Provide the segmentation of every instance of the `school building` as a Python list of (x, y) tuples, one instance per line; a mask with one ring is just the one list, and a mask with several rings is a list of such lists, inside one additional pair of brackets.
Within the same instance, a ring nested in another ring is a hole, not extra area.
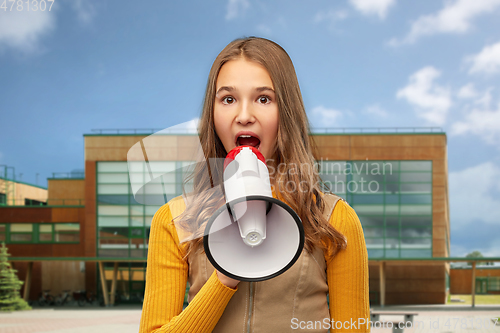
[[(165, 133), (152, 138), (138, 130), (102, 131), (84, 135), (85, 174), (56, 175), (48, 180), (48, 189), (22, 184), (5, 176), (1, 181), (0, 240), (6, 241), (12, 260), (21, 280), (26, 280), (25, 297), (36, 301), (42, 290), (50, 289), (55, 296), (65, 289), (90, 291), (114, 295), (116, 291), (122, 301), (140, 301), (144, 286), (149, 233), (152, 217), (160, 205), (141, 205), (134, 199), (127, 161), (127, 154), (134, 145), (139, 144), (149, 165), (171, 171), (165, 179), (163, 195), (167, 201), (181, 194), (182, 171), (198, 141), (196, 134)], [(370, 298), (373, 304), (444, 304), (450, 287), (450, 264), (445, 260), (450, 254), (450, 225), (448, 195), (447, 139), (445, 133), (435, 128), (406, 128), (402, 129), (367, 129), (349, 130), (328, 129), (311, 133), (317, 147), (316, 155), (322, 178), (333, 192), (343, 197), (355, 209), (362, 223), (369, 256)], [(136, 179), (147, 179), (150, 170), (140, 166), (131, 171)], [(36, 200), (31, 203), (22, 199)]]

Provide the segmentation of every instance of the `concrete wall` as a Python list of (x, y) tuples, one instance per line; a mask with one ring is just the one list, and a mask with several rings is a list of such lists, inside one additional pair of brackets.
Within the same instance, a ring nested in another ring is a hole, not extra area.
[[(42, 188), (22, 183), (14, 182), (2, 179), (0, 179), (0, 193), (7, 193), (7, 201), (8, 205), (25, 205), (25, 199), (30, 199), (45, 202), (47, 201), (48, 194), (47, 189)], [(6, 192), (6, 187), (9, 187), (9, 192), (11, 193)]]
[(48, 179), (48, 205), (85, 205), (85, 179)]

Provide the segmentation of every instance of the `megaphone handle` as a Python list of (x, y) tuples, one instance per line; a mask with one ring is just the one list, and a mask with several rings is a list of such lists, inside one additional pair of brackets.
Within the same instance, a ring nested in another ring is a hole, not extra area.
[[(231, 221), (231, 223), (235, 223), (234, 222), (233, 210), (231, 206), (227, 201), (226, 203), (226, 207), (230, 217)], [(266, 202), (266, 216), (269, 213), (272, 207), (272, 203), (267, 201)]]

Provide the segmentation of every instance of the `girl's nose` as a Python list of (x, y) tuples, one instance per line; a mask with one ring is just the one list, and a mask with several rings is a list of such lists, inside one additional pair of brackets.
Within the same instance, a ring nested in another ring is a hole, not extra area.
[(245, 103), (241, 103), (236, 120), (239, 123), (243, 125), (250, 123), (254, 123), (255, 119), (251, 103), (243, 102)]

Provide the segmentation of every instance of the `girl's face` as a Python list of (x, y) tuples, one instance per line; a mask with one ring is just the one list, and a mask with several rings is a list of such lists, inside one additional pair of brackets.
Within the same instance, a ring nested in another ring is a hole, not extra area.
[(216, 83), (216, 93), (214, 107), (214, 120), (216, 132), (227, 152), (240, 145), (248, 145), (256, 147), (263, 155), (267, 159), (271, 158), (275, 147), (278, 129), (278, 108), (273, 83), (266, 69), (259, 64), (241, 58), (225, 63), (221, 68)]

